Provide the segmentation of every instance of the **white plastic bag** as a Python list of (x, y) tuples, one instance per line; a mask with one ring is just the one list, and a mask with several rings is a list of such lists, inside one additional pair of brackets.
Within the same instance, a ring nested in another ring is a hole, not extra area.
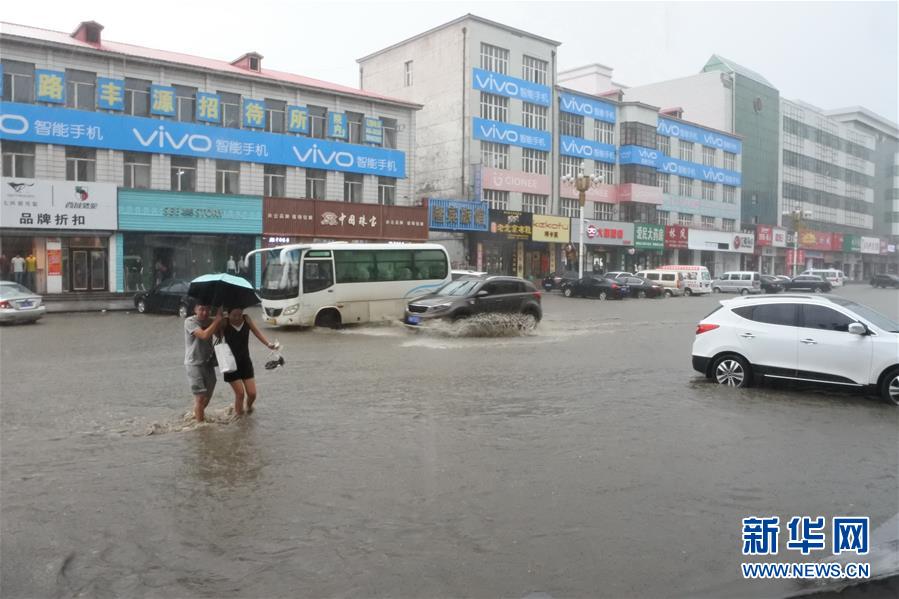
[(236, 371), (237, 367), (236, 360), (229, 346), (223, 339), (213, 345), (220, 372), (224, 374)]

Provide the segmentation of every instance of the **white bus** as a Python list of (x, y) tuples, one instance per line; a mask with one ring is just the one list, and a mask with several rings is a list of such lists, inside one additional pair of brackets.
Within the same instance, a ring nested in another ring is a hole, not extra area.
[(245, 261), (254, 253), (262, 253), (265, 262), (258, 294), (261, 298), (264, 320), (271, 325), (318, 326), (335, 328), (341, 325), (402, 319), (407, 302), (411, 299), (429, 293), (450, 281), (450, 260), (445, 248), (439, 244), (419, 243), (333, 243), (296, 244), (255, 250), (246, 256)]

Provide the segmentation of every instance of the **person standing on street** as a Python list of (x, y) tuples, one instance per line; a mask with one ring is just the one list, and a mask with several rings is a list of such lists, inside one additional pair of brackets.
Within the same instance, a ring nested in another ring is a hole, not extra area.
[(32, 291), (36, 291), (36, 280), (37, 262), (36, 258), (33, 254), (33, 252), (30, 252), (25, 260), (25, 267), (27, 279), (26, 287)]
[(254, 374), (254, 370), (249, 351), (249, 332), (253, 333), (261, 343), (271, 350), (277, 349), (278, 344), (269, 342), (248, 315), (243, 314), (243, 310), (239, 308), (228, 310), (228, 319), (221, 324), (221, 333), (228, 344), (235, 358), (238, 370), (224, 374), (224, 380), (230, 384), (234, 392), (235, 398), (234, 410), (237, 415), (242, 415), (244, 411), (244, 399), (246, 398), (246, 412), (251, 414), (257, 395)]
[(185, 342), (185, 357), (184, 362), (191, 391), (194, 397), (194, 417), (199, 422), (203, 422), (205, 418), (205, 410), (211, 399), (216, 383), (216, 379), (212, 338), (222, 323), (223, 317), (223, 309), (219, 308), (214, 319), (210, 319), (210, 306), (198, 303), (195, 307), (195, 314), (184, 320)]
[(24, 260), (18, 252), (11, 261), (14, 278), (14, 281), (18, 284), (23, 285), (25, 276), (25, 258)]

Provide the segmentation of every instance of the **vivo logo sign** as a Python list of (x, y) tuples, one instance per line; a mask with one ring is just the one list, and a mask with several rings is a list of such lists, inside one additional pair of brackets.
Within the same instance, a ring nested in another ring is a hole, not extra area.
[(718, 168), (699, 165), (695, 163), (689, 162), (667, 157), (664, 157), (656, 169), (661, 172), (673, 174), (684, 177), (715, 183), (719, 183), (737, 187), (742, 184), (741, 175), (740, 173)]
[(702, 168), (702, 180), (709, 182), (713, 182), (718, 183), (735, 186), (740, 185), (740, 179), (738, 176), (729, 174), (727, 172), (713, 168)]
[(551, 147), (551, 137), (549, 133), (500, 122), (490, 121), (476, 117), (473, 120), (473, 132), (476, 139), (528, 148), (548, 151)]
[(741, 153), (742, 143), (739, 139), (713, 132), (687, 124), (660, 118), (657, 127), (658, 134), (665, 136), (674, 137), (688, 142), (699, 143), (704, 146), (716, 148), (733, 153)]
[(616, 111), (614, 105), (599, 101), (566, 93), (560, 93), (560, 107), (561, 111), (585, 116), (599, 120), (612, 123), (616, 123)]
[(560, 137), (560, 154), (569, 156), (593, 159), (605, 162), (614, 163), (616, 159), (616, 150), (614, 146), (567, 136)]
[(336, 165), (344, 167), (350, 167), (354, 165), (355, 161), (353, 155), (347, 152), (337, 151), (330, 150), (326, 153), (319, 149), (317, 144), (313, 144), (313, 146), (302, 153), (295, 145), (292, 148), (293, 153), (301, 164), (313, 164), (325, 166)]
[(544, 106), (550, 106), (550, 87), (497, 73), (487, 71), (477, 68), (473, 68), (472, 87), (477, 90), (522, 100), (531, 103)]
[(658, 166), (660, 155), (658, 151), (638, 146), (629, 145), (621, 147), (619, 162), (621, 164), (634, 164), (654, 167)]
[(207, 135), (191, 134), (184, 133), (173, 137), (164, 126), (160, 126), (145, 138), (136, 128), (132, 128), (132, 132), (137, 141), (145, 148), (152, 146), (162, 149), (170, 148), (173, 150), (181, 150), (187, 143), (187, 147), (195, 152), (204, 153), (209, 152), (212, 148), (213, 144), (211, 139)]

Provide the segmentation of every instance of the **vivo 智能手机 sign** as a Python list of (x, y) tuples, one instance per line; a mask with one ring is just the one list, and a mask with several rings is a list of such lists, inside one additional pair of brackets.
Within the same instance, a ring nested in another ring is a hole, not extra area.
[(550, 106), (551, 102), (550, 88), (544, 85), (477, 68), (472, 70), (472, 87), (477, 90), (520, 100), (542, 106)]
[(718, 148), (738, 155), (742, 150), (742, 142), (738, 139), (723, 134), (710, 131), (691, 125), (659, 117), (657, 128), (657, 133), (663, 136), (674, 137), (681, 140), (696, 143), (709, 147)]
[(4, 102), (0, 114), (0, 139), (196, 157), (200, 158), (223, 159), (376, 175), (399, 178), (405, 178), (405, 154), (401, 151), (281, 134), (241, 130), (188, 123), (35, 105)]
[(598, 120), (611, 123), (616, 123), (616, 110), (614, 105), (605, 102), (568, 93), (561, 92), (559, 96), (560, 110), (563, 112), (585, 116)]
[(664, 156), (661, 156), (657, 168), (659, 172), (677, 175), (678, 176), (710, 182), (733, 186), (741, 186), (741, 174), (737, 172), (732, 171), (685, 161)]
[(633, 145), (628, 145), (620, 147), (619, 160), (619, 164), (633, 164), (654, 167), (658, 167), (661, 154), (658, 150), (651, 149)]
[(551, 135), (547, 132), (536, 130), (501, 122), (488, 120), (473, 116), (473, 122), (474, 138), (481, 140), (546, 151), (550, 151), (552, 146)]
[(614, 164), (616, 160), (616, 146), (569, 136), (560, 136), (560, 154), (570, 156), (595, 160)]

